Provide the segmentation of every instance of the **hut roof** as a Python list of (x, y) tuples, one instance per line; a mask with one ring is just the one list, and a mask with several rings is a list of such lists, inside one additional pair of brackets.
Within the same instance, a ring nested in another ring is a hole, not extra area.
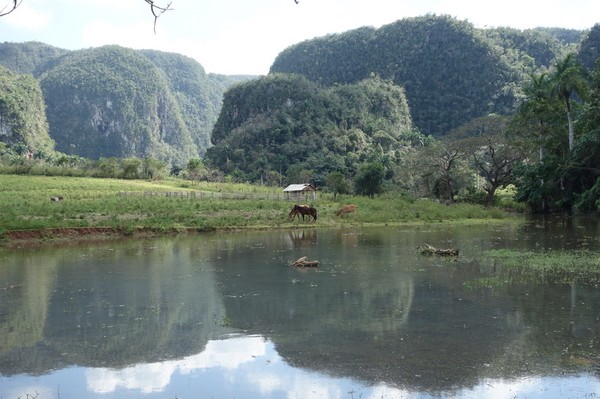
[(310, 184), (306, 183), (302, 184), (291, 184), (286, 187), (283, 191), (286, 192), (290, 192), (309, 191), (317, 191), (315, 187)]

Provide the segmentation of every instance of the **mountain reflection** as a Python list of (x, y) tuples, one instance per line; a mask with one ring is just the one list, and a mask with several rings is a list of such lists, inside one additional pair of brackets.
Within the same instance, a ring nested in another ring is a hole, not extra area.
[[(323, 397), (327, 398), (436, 397), (447, 395), (461, 397), (498, 397), (511, 392), (527, 392), (533, 398), (540, 392), (569, 389), (576, 381), (585, 385), (581, 392), (598, 392), (598, 310), (600, 299), (595, 289), (580, 288), (573, 297), (570, 285), (548, 287), (520, 284), (494, 288), (465, 288), (465, 284), (497, 266), (478, 260), (482, 249), (503, 232), (483, 228), (421, 230), (394, 229), (304, 230), (185, 237), (6, 253), (0, 272), (0, 398), (28, 397), (45, 389), (51, 398), (53, 387), (60, 386), (62, 397), (85, 397), (87, 393), (117, 397)], [(461, 249), (461, 258), (455, 262), (419, 256), (414, 249), (421, 243), (445, 243), (449, 235)], [(302, 256), (319, 260), (319, 269), (303, 270), (291, 268), (289, 263)]]
[[(261, 336), (235, 336), (226, 339), (209, 341), (201, 353), (174, 360), (151, 363), (142, 363), (119, 369), (107, 368), (84, 368), (56, 371), (40, 383), (39, 378), (33, 377), (24, 378), (18, 386), (9, 380), (0, 387), (1, 397), (9, 399), (35, 396), (34, 392), (41, 397), (55, 397), (56, 389), (52, 384), (67, 378), (85, 380), (84, 386), (64, 384), (60, 386), (60, 392), (66, 397), (85, 397), (154, 398), (177, 397), (295, 398), (320, 398), (337, 399), (358, 397), (368, 399), (395, 398), (440, 398), (440, 393), (419, 392), (381, 382), (368, 385), (346, 378), (342, 378), (292, 367), (277, 353), (273, 342)], [(482, 379), (474, 387), (456, 389), (444, 394), (459, 398), (570, 398), (569, 391), (592, 396), (600, 390), (600, 384), (591, 376), (582, 375), (576, 378), (554, 377), (532, 377), (512, 379)]]

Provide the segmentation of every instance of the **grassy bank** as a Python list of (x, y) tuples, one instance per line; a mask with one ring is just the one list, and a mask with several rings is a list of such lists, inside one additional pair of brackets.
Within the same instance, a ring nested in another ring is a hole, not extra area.
[[(448, 206), (427, 200), (415, 200), (388, 195), (373, 199), (361, 197), (338, 197), (335, 201), (332, 196), (322, 193), (311, 204), (319, 210), (317, 223), (298, 221), (288, 222), (287, 215), (294, 203), (283, 200), (281, 189), (238, 184), (201, 183), (195, 184), (181, 180), (146, 181), (69, 177), (61, 177), (0, 175), (0, 235), (5, 237), (7, 232), (19, 230), (31, 230), (77, 228), (107, 228), (127, 232), (146, 229), (155, 231), (204, 230), (235, 228), (261, 228), (294, 226), (299, 224), (323, 226), (334, 226), (342, 224), (389, 224), (411, 222), (439, 222), (482, 219), (501, 219), (507, 216), (500, 210), (488, 210), (476, 205), (462, 204)], [(358, 204), (358, 211), (342, 218), (335, 217), (335, 212), (343, 202)], [(63, 197), (62, 201), (51, 201), (51, 197)]]

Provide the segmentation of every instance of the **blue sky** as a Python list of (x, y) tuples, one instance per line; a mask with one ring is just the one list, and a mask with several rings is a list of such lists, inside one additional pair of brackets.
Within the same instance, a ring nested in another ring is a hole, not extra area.
[[(404, 18), (428, 14), (447, 15), (471, 22), (478, 27), (508, 26), (523, 29), (540, 26), (587, 29), (600, 22), (600, 0), (511, 0), (495, 1), (469, 0), (300, 0), (298, 5), (292, 0), (171, 0), (173, 10), (159, 18), (156, 35), (153, 29), (153, 18), (144, 0), (22, 0), (21, 6), (14, 12), (0, 19), (0, 40), (10, 42), (39, 41), (70, 50), (113, 44), (140, 49), (153, 49), (180, 53), (194, 58), (201, 63), (208, 72), (227, 74), (266, 74), (278, 53), (294, 43), (331, 33), (337, 33), (364, 26), (377, 27)], [(0, 0), (0, 9), (11, 0)], [(155, 0), (157, 4), (167, 4), (162, 0)]]

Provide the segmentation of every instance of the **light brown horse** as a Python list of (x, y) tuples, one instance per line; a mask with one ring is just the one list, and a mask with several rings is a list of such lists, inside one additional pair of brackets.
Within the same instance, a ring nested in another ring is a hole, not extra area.
[(307, 216), (308, 214), (310, 220), (311, 216), (316, 222), (317, 218), (317, 211), (315, 208), (311, 207), (308, 205), (300, 205), (296, 204), (290, 212), (288, 216), (288, 220), (292, 220), (297, 216), (299, 217), (301, 214), (303, 221), (306, 214)]
[(339, 209), (336, 212), (336, 216), (341, 216), (343, 217), (345, 215), (356, 211), (357, 207), (357, 205), (351, 204), (347, 204), (349, 205), (344, 205)]

